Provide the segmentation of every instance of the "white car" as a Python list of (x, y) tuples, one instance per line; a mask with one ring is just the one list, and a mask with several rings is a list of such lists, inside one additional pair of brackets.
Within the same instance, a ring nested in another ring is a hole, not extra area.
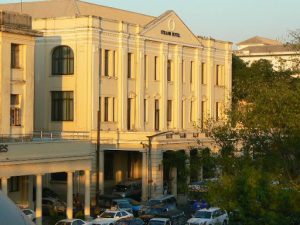
[(29, 209), (25, 208), (27, 209), (22, 209), (22, 211), (31, 221), (35, 221), (36, 217), (35, 212), (33, 210)]
[(86, 222), (80, 219), (66, 219), (58, 221), (55, 225), (83, 225), (87, 224)]
[(130, 213), (122, 210), (118, 211), (107, 210), (104, 212), (97, 218), (88, 224), (93, 225), (112, 225), (117, 221), (121, 219), (128, 218), (132, 218), (134, 217), (133, 214)]
[(189, 219), (187, 222), (188, 225), (217, 225), (221, 224), (223, 225), (227, 225), (229, 220), (227, 212), (218, 208), (208, 208), (210, 209), (205, 209), (197, 210), (193, 217), (194, 218)]

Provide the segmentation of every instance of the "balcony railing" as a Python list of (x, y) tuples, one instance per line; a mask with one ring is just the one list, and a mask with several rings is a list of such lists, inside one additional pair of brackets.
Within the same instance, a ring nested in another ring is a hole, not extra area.
[(88, 132), (79, 132), (75, 131), (69, 132), (47, 131), (34, 131), (33, 133), (29, 134), (7, 134), (9, 135), (4, 134), (0, 134), (0, 143), (10, 143), (31, 142), (45, 142), (58, 141), (77, 140), (81, 140), (86, 141), (90, 140), (90, 133)]

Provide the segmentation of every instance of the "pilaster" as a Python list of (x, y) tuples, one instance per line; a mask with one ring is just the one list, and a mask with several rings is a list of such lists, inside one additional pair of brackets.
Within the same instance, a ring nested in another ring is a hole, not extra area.
[(159, 62), (160, 72), (160, 92), (161, 96), (160, 103), (160, 131), (166, 131), (167, 129), (167, 113), (166, 109), (167, 103), (167, 95), (168, 91), (167, 80), (167, 70), (168, 50), (168, 45), (164, 43), (161, 43), (160, 50), (160, 55), (159, 59), (160, 63)]
[(176, 45), (176, 50), (174, 63), (175, 73), (174, 86), (175, 98), (173, 99), (174, 105), (173, 116), (174, 114), (174, 128), (175, 126), (177, 130), (182, 130), (182, 83), (182, 71), (183, 73), (182, 66), (182, 54), (183, 50), (182, 46), (178, 45), (177, 47)]

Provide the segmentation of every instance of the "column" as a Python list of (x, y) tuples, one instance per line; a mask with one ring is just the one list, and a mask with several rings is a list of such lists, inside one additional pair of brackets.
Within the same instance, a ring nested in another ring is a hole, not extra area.
[(225, 106), (226, 108), (230, 108), (231, 104), (231, 100), (232, 84), (232, 52), (231, 45), (230, 43), (226, 43), (225, 61), (225, 67), (224, 71), (225, 81)]
[(136, 62), (135, 66), (136, 66), (135, 72), (136, 72), (135, 76), (136, 82), (136, 110), (136, 122), (135, 127), (138, 131), (139, 130), (143, 129), (144, 115), (144, 105), (143, 107), (144, 101), (144, 92), (145, 88), (144, 75), (145, 77), (144, 70), (144, 54), (145, 56), (144, 47), (144, 41), (140, 35), (139, 34), (141, 30), (139, 24), (136, 28), (136, 35), (137, 33), (136, 42), (136, 55), (135, 53), (136, 58)]
[(84, 212), (85, 218), (88, 218), (90, 215), (90, 170), (85, 170), (85, 199)]
[(73, 172), (67, 172), (67, 218), (69, 219), (73, 218)]
[(40, 175), (36, 175), (36, 224), (38, 225), (42, 225), (42, 175), (38, 174)]
[(202, 89), (201, 78), (201, 56), (200, 49), (196, 48), (198, 49), (195, 49), (195, 68), (194, 72), (195, 74), (194, 78), (195, 86), (195, 94), (196, 100), (195, 104), (196, 110), (196, 118), (195, 116), (196, 125), (197, 127), (201, 127), (201, 124), (199, 124), (199, 121), (201, 121), (201, 112), (202, 96), (202, 92), (201, 87)]
[(6, 196), (8, 192), (7, 183), (8, 185), (8, 178), (6, 177), (2, 177), (1, 180), (1, 185), (2, 191)]
[(148, 169), (148, 163), (147, 150), (146, 150), (142, 152), (142, 201), (144, 201), (148, 200)]
[(175, 93), (174, 104), (174, 125), (178, 130), (182, 130), (182, 114), (181, 116), (182, 110), (181, 111), (182, 103), (182, 65), (182, 50), (183, 52), (182, 46), (176, 46), (176, 51), (174, 63), (175, 72), (174, 81), (174, 89)]
[(125, 26), (127, 25), (120, 21), (119, 26), (119, 33), (120, 31), (119, 37), (118, 58), (118, 113), (118, 119), (119, 127), (121, 131), (126, 131), (127, 129), (127, 110), (128, 84), (127, 73), (128, 51), (128, 47), (127, 43), (128, 35), (124, 33), (127, 27)]
[(160, 102), (160, 122), (159, 120), (160, 126), (160, 131), (166, 131), (167, 129), (167, 111), (166, 113), (167, 97), (168, 90), (167, 83), (168, 85), (167, 78), (167, 70), (168, 50), (168, 45), (163, 43), (162, 43), (160, 47), (160, 61), (159, 65), (160, 69), (160, 93), (161, 97)]
[(215, 100), (214, 91), (214, 85), (215, 79), (214, 74), (215, 76), (214, 69), (214, 63), (213, 44), (213, 40), (209, 40), (208, 45), (207, 64), (207, 95), (208, 99), (207, 104), (207, 115), (208, 115), (212, 118), (214, 118), (214, 104)]

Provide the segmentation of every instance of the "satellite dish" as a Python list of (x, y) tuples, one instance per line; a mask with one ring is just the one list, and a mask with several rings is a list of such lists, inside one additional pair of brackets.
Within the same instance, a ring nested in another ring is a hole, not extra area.
[(0, 192), (0, 216), (1, 220), (0, 221), (0, 225), (34, 225), (20, 209), (1, 191)]

